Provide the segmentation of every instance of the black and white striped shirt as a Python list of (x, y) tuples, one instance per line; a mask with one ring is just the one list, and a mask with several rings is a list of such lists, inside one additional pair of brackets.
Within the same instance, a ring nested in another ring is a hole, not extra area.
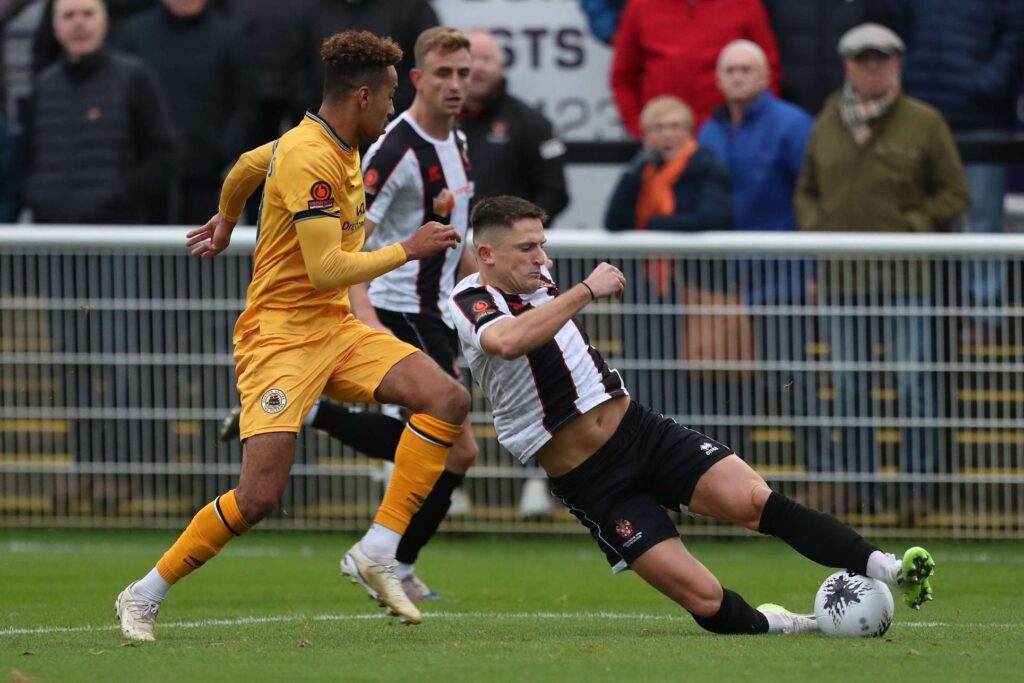
[(545, 286), (530, 294), (517, 295), (505, 293), (492, 286), (482, 284), (477, 273), (458, 282), (452, 293), (450, 307), (465, 357), (475, 378), (490, 401), (499, 442), (524, 464), (558, 431), (574, 419), (613, 397), (629, 395), (617, 370), (611, 369), (574, 319), (567, 322), (550, 341), (521, 357), (510, 360), (487, 354), (480, 345), (481, 334), (492, 324), (506, 317), (516, 316), (554, 300), (559, 291), (549, 279)]
[[(363, 160), (364, 185), (367, 202), (367, 218), (377, 225), (367, 242), (367, 249), (371, 250), (410, 238), (425, 222), (434, 221), (453, 225), (464, 239), (468, 226), (468, 212), (473, 193), (469, 162), (462, 133), (454, 130), (444, 141), (431, 138), (416, 122), (408, 112), (404, 112), (389, 125), (384, 135), (371, 146)], [(447, 309), (447, 300), (454, 283), (465, 239), (454, 249), (448, 249), (429, 258), (413, 261), (374, 279), (369, 285), (368, 296), (375, 307), (391, 311), (438, 316), (451, 325)]]

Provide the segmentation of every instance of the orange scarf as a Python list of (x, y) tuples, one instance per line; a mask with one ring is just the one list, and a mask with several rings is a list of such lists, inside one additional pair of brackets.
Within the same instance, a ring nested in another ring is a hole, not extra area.
[[(672, 215), (676, 209), (676, 201), (674, 186), (686, 168), (689, 160), (698, 147), (696, 141), (691, 138), (684, 146), (677, 157), (660, 168), (656, 168), (653, 164), (646, 165), (641, 173), (641, 187), (636, 206), (636, 230), (645, 230), (651, 217)], [(670, 292), (674, 271), (674, 262), (668, 259), (652, 259), (646, 261), (644, 265), (645, 275), (660, 297), (664, 298)]]
[(641, 171), (641, 185), (636, 206), (636, 230), (644, 230), (652, 217), (675, 214), (676, 204), (674, 186), (686, 168), (689, 160), (698, 147), (696, 141), (691, 138), (684, 146), (677, 157), (659, 168), (650, 163)]

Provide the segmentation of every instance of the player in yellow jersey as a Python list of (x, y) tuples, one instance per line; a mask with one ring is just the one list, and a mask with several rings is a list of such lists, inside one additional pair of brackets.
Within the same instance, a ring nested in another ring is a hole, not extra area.
[(390, 271), (411, 260), (428, 257), (459, 244), (455, 229), (436, 222), (426, 223), (408, 240), (363, 253), (365, 210), (358, 147), (377, 138), (394, 111), (392, 103), (401, 51), (393, 41), (369, 33), (348, 31), (326, 39), (320, 52), (326, 68), (323, 105), (275, 142), (246, 154), (224, 183), (218, 217), (187, 235), (196, 255), (209, 259), (225, 249), (245, 199), (251, 192), (241, 171), (247, 163), (264, 163), (269, 155), (252, 282), (234, 333), (236, 367), (241, 405), (242, 470), (237, 488), (222, 494), (198, 512), (181, 536), (145, 577), (129, 585), (118, 597), (115, 605), (124, 638), (153, 641), (156, 613), (173, 584), (214, 557), (230, 539), (245, 532), (274, 509), (286, 485), (292, 463), (295, 438), (305, 416), (321, 393), (343, 401), (395, 403), (413, 412), (395, 453), (395, 471), (370, 531), (342, 557), (342, 570), (405, 622), (420, 623), (422, 615), (407, 598), (396, 575), (394, 557), (401, 535), (441, 472), (450, 445), (459, 432), (469, 408), (469, 392), (420, 351), (388, 334), (372, 330), (349, 313), (348, 287)]

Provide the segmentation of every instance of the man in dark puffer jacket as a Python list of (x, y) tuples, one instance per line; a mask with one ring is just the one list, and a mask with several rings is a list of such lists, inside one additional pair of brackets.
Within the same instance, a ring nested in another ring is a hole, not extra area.
[(168, 187), (168, 168), (173, 168), (174, 152), (173, 140), (164, 99), (152, 73), (138, 60), (103, 46), (108, 21), (102, 0), (58, 0), (54, 14), (54, 30), (66, 54), (39, 75), (25, 137), (28, 166), (24, 187), (25, 199), (37, 223), (128, 224), (160, 221)]

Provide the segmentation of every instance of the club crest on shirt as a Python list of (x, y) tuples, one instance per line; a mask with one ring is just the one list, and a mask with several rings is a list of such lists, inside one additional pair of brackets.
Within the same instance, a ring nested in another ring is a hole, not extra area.
[(370, 168), (366, 173), (363, 180), (364, 184), (364, 191), (369, 194), (376, 194), (378, 190), (377, 185), (380, 179), (378, 171), (376, 169)]
[(310, 187), (310, 195), (311, 199), (308, 202), (308, 209), (325, 209), (334, 206), (333, 191), (330, 185), (324, 181), (317, 181)]
[(447, 218), (451, 215), (455, 207), (455, 196), (449, 189), (445, 188), (433, 199), (433, 213), (440, 217)]
[(495, 144), (505, 144), (509, 142), (509, 128), (506, 121), (498, 119), (492, 122), (490, 131), (487, 137), (488, 142)]
[(284, 392), (276, 388), (272, 388), (265, 392), (261, 398), (261, 406), (263, 410), (269, 414), (276, 414), (282, 412), (285, 408), (287, 404), (287, 398)]

